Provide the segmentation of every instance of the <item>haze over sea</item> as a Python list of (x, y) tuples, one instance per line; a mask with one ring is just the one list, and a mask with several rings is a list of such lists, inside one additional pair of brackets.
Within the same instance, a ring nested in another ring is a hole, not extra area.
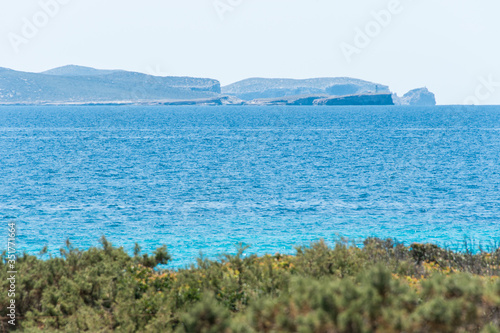
[(404, 242), (433, 242), (443, 245), (457, 246), (467, 237), (485, 245), (500, 241), (500, 106), (384, 107), (256, 107), (52, 106), (38, 107), (0, 107), (0, 218), (6, 223), (0, 239), (6, 245), (7, 221), (17, 220), (19, 250), (35, 254), (47, 245), (53, 254), (69, 239), (80, 249), (96, 245), (101, 235), (130, 251), (136, 241), (149, 251), (162, 244), (167, 244), (177, 266), (193, 263), (200, 251), (210, 257), (233, 249), (237, 241), (250, 244), (252, 253), (293, 253), (293, 247), (323, 238), (331, 242), (339, 236), (360, 239), (370, 236), (391, 237)]

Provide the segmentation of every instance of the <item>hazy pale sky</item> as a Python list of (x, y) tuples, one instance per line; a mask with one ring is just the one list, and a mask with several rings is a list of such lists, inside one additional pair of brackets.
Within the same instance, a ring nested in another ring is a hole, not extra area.
[(68, 64), (74, 64), (106, 69), (123, 69), (161, 75), (208, 77), (220, 80), (223, 85), (250, 77), (276, 77), (297, 78), (349, 76), (385, 84), (400, 95), (414, 88), (426, 86), (435, 93), (439, 104), (460, 104), (465, 101), (483, 104), (500, 104), (500, 1), (496, 0), (342, 0), (59, 0), (1, 0), (0, 5), (0, 66), (25, 71), (40, 71)]

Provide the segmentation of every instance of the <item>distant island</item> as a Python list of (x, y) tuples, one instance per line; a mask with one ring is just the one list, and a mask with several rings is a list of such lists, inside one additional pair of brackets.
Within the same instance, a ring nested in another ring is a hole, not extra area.
[(415, 89), (400, 97), (390, 91), (388, 86), (352, 78), (343, 77), (335, 78), (317, 78), (300, 80), (290, 79), (252, 78), (221, 87), (220, 81), (206, 78), (178, 77), (162, 77), (121, 70), (101, 70), (88, 67), (69, 65), (38, 73), (22, 72), (0, 67), (0, 105), (312, 105), (423, 105), (427, 106), (436, 105), (435, 95), (425, 88)]

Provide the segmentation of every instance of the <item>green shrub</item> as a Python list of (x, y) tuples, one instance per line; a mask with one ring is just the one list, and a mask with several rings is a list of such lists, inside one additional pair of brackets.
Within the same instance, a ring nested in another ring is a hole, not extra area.
[(205, 294), (198, 303), (193, 306), (189, 311), (181, 315), (181, 322), (176, 331), (178, 333), (223, 333), (230, 332), (231, 315), (229, 311), (218, 302), (216, 300), (211, 294)]
[[(240, 244), (235, 255), (222, 255), (217, 261), (199, 258), (197, 264), (183, 269), (171, 270), (165, 268), (171, 258), (164, 245), (150, 255), (141, 253), (140, 245), (136, 245), (132, 257), (103, 238), (100, 247), (81, 251), (68, 242), (60, 252), (62, 256), (44, 260), (27, 254), (21, 255), (17, 262), (18, 276), (16, 298), (18, 327), (8, 325), (5, 318), (8, 299), (0, 297), (0, 311), (2, 331), (18, 329), (25, 332), (203, 332), (253, 333), (260, 332), (350, 332), (497, 332), (500, 321), (500, 249), (476, 253), (451, 251), (427, 244), (413, 244), (409, 247), (391, 240), (367, 239), (361, 249), (341, 238), (332, 248), (322, 241), (298, 248), (296, 255), (245, 255), (246, 247)], [(0, 286), (7, 291), (6, 261), (0, 261)]]

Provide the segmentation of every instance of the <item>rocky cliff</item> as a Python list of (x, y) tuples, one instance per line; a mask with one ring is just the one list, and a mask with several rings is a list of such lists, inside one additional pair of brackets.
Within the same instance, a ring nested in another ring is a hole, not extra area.
[(418, 88), (420, 89), (415, 89), (408, 92), (402, 97), (398, 97), (394, 93), (393, 98), (396, 105), (404, 105), (427, 106), (432, 106), (436, 105), (435, 95), (426, 88)]

